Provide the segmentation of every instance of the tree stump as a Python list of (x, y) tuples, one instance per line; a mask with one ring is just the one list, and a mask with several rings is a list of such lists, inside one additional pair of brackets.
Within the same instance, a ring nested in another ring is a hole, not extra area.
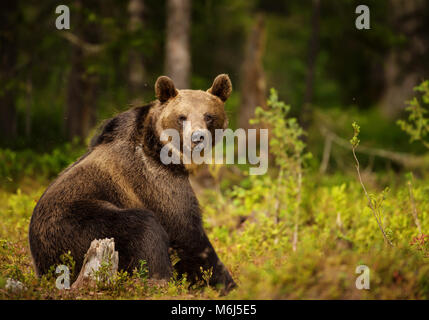
[(118, 264), (119, 260), (118, 253), (115, 249), (114, 238), (108, 239), (107, 238), (100, 240), (97, 239), (92, 241), (90, 247), (85, 255), (84, 261), (80, 272), (76, 281), (72, 284), (72, 289), (77, 288), (94, 281), (104, 281), (108, 282), (116, 273), (118, 270)]

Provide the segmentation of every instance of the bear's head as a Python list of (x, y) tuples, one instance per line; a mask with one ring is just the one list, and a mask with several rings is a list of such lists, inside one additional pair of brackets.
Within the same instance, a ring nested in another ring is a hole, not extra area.
[[(197, 147), (201, 147), (205, 142), (206, 134), (210, 132), (212, 139), (212, 146), (216, 143), (215, 138), (215, 129), (226, 129), (228, 121), (224, 108), (224, 104), (231, 94), (232, 86), (230, 79), (227, 74), (221, 74), (215, 78), (212, 85), (207, 91), (197, 90), (177, 90), (172, 80), (168, 77), (162, 76), (157, 79), (155, 86), (155, 93), (159, 103), (154, 109), (153, 124), (157, 137), (160, 138), (164, 130), (171, 129), (175, 130), (179, 133), (181, 143), (183, 148), (183, 141), (190, 140), (190, 146), (192, 150)], [(164, 141), (163, 144), (169, 143)]]

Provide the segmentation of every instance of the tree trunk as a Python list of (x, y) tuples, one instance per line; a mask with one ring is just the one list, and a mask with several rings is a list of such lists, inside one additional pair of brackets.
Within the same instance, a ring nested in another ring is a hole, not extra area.
[[(138, 104), (142, 98), (142, 94), (144, 87), (144, 83), (145, 69), (142, 54), (132, 47), (129, 53), (129, 72), (128, 74), (129, 92), (133, 104)], [(144, 0), (130, 0), (128, 5), (129, 19), (129, 29), (132, 34), (143, 27)]]
[(383, 114), (388, 118), (395, 118), (406, 106), (405, 101), (409, 100), (413, 95), (413, 89), (423, 78), (429, 74), (423, 66), (427, 61), (427, 57), (429, 50), (429, 38), (425, 29), (424, 24), (428, 17), (426, 13), (428, 5), (423, 0), (398, 0), (390, 3), (390, 16), (392, 20), (393, 27), (397, 33), (401, 34), (406, 37), (407, 41), (405, 46), (392, 49), (389, 53), (385, 62), (384, 71), (385, 89), (381, 99), (380, 107)]
[(320, 0), (312, 0), (312, 23), (311, 36), (308, 49), (307, 66), (306, 86), (300, 118), (302, 127), (306, 130), (311, 125), (313, 113), (312, 103), (313, 99), (314, 83), (315, 66), (319, 48), (319, 34), (320, 30), (319, 26), (320, 14)]
[[(68, 80), (68, 84), (65, 116), (66, 122), (66, 135), (69, 140), (78, 137), (83, 140), (88, 136), (89, 132), (96, 122), (96, 103), (97, 75), (87, 73), (87, 53), (82, 45), (74, 44), (72, 48), (71, 67)], [(93, 30), (94, 26), (84, 27), (85, 23), (82, 16), (82, 1), (76, 1), (76, 6), (80, 9), (77, 13), (76, 21), (74, 22), (76, 35), (86, 43), (92, 43), (97, 36), (95, 30)]]
[(72, 140), (75, 136), (83, 139), (88, 135), (91, 126), (95, 124), (95, 114), (93, 84), (88, 77), (85, 76), (85, 66), (84, 66), (82, 49), (75, 46), (72, 50), (72, 65), (69, 76), (68, 82), (67, 99), (66, 121), (67, 139)]
[(190, 88), (190, 72), (191, 66), (190, 43), (191, 8), (191, 4), (190, 0), (167, 0), (167, 18), (166, 51), (165, 72), (167, 76), (171, 77), (178, 89)]
[(25, 124), (25, 133), (27, 138), (30, 138), (32, 126), (31, 125), (32, 112), (33, 92), (33, 84), (30, 76), (27, 80), (26, 87), (26, 103)]
[(0, 128), (1, 140), (8, 141), (17, 137), (17, 115), (15, 106), (16, 90), (16, 86), (14, 82), (16, 69), (16, 60), (17, 55), (16, 42), (12, 26), (17, 22), (14, 19), (17, 8), (17, 3), (14, 1), (5, 1), (1, 3), (0, 12), (0, 93)]
[(265, 43), (265, 27), (262, 15), (258, 15), (255, 23), (248, 37), (244, 61), (242, 66), (241, 85), (241, 97), (240, 114), (238, 123), (239, 127), (244, 129), (255, 128), (255, 125), (250, 125), (249, 120), (255, 117), (255, 110), (257, 106), (264, 108), (266, 108), (266, 84), (263, 66), (263, 58)]

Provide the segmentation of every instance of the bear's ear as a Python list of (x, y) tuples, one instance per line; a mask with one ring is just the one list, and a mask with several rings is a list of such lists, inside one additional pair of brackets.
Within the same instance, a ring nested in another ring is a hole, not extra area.
[(157, 99), (159, 99), (162, 104), (171, 98), (175, 97), (178, 93), (173, 82), (169, 77), (165, 76), (159, 76), (155, 84), (155, 92)]
[(218, 97), (224, 102), (228, 99), (232, 91), (232, 85), (229, 76), (225, 74), (219, 74), (214, 80), (212, 85), (210, 89), (206, 91)]

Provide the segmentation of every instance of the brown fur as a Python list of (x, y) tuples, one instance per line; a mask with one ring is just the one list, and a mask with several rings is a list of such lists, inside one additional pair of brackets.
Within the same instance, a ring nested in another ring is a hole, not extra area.
[(180, 274), (187, 273), (191, 282), (201, 279), (200, 266), (206, 270), (213, 268), (212, 284), (221, 284), (228, 289), (235, 286), (233, 279), (218, 258), (202, 227), (199, 205), (188, 179), (188, 173), (183, 164), (164, 165), (160, 160), (160, 151), (163, 145), (159, 139), (160, 131), (167, 128), (180, 128), (178, 117), (185, 116), (192, 121), (192, 127), (212, 130), (226, 127), (227, 121), (223, 106), (226, 90), (221, 84), (222, 90), (201, 91), (187, 90), (176, 90), (172, 81), (166, 77), (159, 77), (156, 87), (157, 100), (145, 106), (129, 110), (107, 121), (97, 136), (93, 138), (88, 153), (60, 174), (44, 193), (34, 210), (29, 229), (30, 248), (38, 275), (46, 273), (51, 266), (59, 264), (60, 255), (70, 250), (76, 262), (77, 274), (92, 240), (113, 237), (119, 253), (119, 268), (131, 271), (138, 266), (140, 260), (146, 260), (151, 277), (167, 279), (172, 275), (172, 268), (168, 253), (169, 247), (176, 250), (181, 260), (175, 266)]

